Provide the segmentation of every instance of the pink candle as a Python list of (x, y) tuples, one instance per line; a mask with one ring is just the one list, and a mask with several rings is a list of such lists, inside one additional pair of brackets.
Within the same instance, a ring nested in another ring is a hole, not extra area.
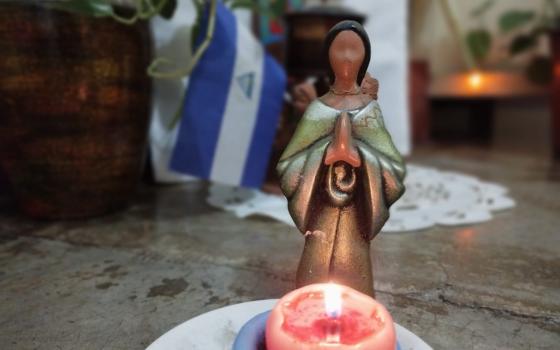
[(370, 297), (346, 286), (330, 283), (309, 285), (294, 291), (284, 296), (276, 305), (272, 311), (267, 322), (266, 333), (266, 340), (267, 350), (312, 350), (316, 349), (343, 350), (349, 349), (356, 350), (395, 350), (396, 342), (395, 330), (391, 316), (382, 305)]

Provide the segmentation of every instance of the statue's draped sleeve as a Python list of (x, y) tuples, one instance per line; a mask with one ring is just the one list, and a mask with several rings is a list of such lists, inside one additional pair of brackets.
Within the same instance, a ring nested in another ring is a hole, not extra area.
[[(313, 208), (312, 199), (324, 187), (319, 176), (326, 148), (332, 139), (336, 118), (341, 113), (317, 100), (310, 104), (303, 116), (289, 144), (282, 155), (277, 167), (281, 188), (288, 201), (288, 209), (298, 229), (303, 233), (308, 231), (309, 216), (321, 208)], [(403, 180), (405, 175), (404, 163), (384, 125), (382, 114), (376, 101), (371, 101), (367, 106), (356, 112), (351, 112), (353, 139), (362, 160), (362, 185), (357, 191), (363, 191), (367, 205), (366, 212), (370, 217), (368, 231), (363, 233), (370, 240), (379, 232), (389, 216), (389, 208), (404, 192)]]

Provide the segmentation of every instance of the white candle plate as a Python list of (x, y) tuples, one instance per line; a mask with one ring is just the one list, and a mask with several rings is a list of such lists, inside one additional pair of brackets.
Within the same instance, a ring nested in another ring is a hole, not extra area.
[[(181, 324), (168, 331), (149, 346), (146, 350), (231, 350), (236, 336), (243, 325), (253, 317), (258, 314), (272, 309), (276, 303), (277, 299), (270, 299), (237, 304), (225, 307), (200, 315)], [(432, 348), (416, 335), (405, 328), (395, 323), (397, 337), (401, 350), (432, 350)]]

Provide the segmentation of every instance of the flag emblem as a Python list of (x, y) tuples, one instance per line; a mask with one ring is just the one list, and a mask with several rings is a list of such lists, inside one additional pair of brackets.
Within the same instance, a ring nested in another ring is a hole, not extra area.
[(250, 73), (243, 74), (237, 77), (237, 82), (248, 99), (252, 99), (253, 86), (255, 75), (256, 74), (252, 72)]

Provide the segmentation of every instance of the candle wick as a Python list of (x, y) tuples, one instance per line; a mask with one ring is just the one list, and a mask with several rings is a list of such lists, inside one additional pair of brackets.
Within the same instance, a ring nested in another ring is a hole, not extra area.
[(340, 320), (338, 317), (334, 317), (334, 318), (329, 316), (329, 319), (327, 323), (326, 330), (326, 343), (335, 344), (339, 344), (340, 342), (340, 337), (341, 329)]
[(325, 308), (326, 314), (328, 318), (326, 323), (326, 327), (325, 331), (326, 335), (326, 342), (333, 344), (340, 344), (340, 339), (341, 327), (340, 318), (342, 307), (341, 292), (338, 286), (334, 284), (330, 284), (326, 289), (324, 293), (325, 303)]
[(326, 311), (327, 315), (330, 319), (335, 319), (340, 317), (340, 310), (336, 309), (332, 309), (334, 310), (328, 310)]

